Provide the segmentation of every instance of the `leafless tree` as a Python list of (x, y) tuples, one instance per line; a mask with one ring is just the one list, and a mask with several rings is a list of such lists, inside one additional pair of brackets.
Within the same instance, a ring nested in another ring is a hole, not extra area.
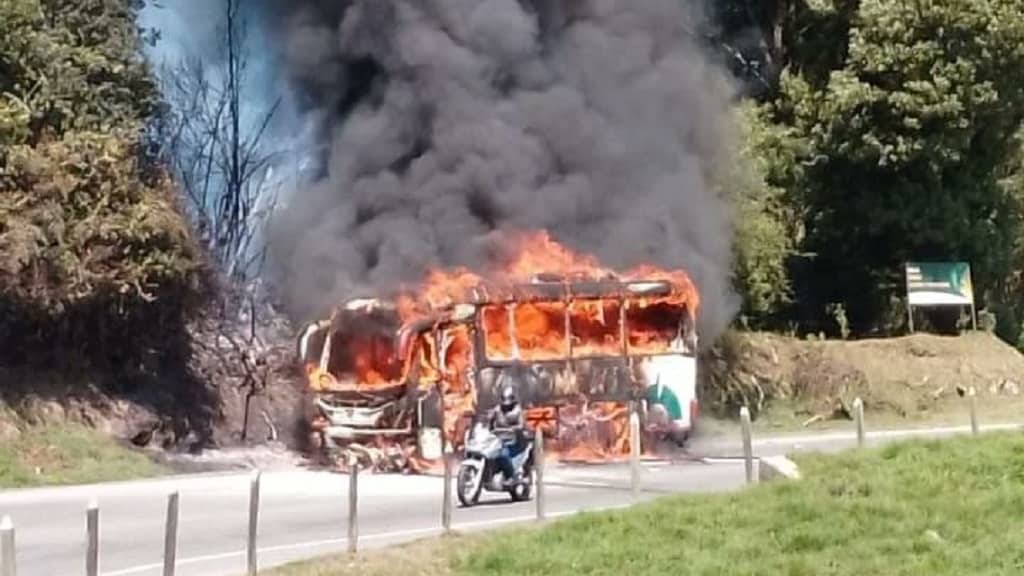
[[(161, 65), (160, 75), (166, 108), (151, 137), (157, 156), (172, 170), (199, 237), (224, 274), (220, 296), (198, 322), (193, 334), (193, 345), (211, 371), (210, 377), (236, 387), (243, 397), (241, 440), (248, 441), (253, 398), (266, 394), (276, 367), (286, 364), (277, 347), (262, 334), (274, 320), (270, 306), (260, 297), (259, 278), (267, 250), (261, 239), (277, 202), (281, 182), (275, 171), (286, 151), (270, 139), (269, 130), (279, 111), (280, 99), (256, 111), (252, 102), (263, 102), (262, 93), (252, 92), (248, 28), (241, 0), (216, 0), (220, 18), (217, 53), (197, 53)], [(266, 409), (261, 414), (276, 437), (276, 429)]]
[(259, 274), (267, 250), (254, 244), (276, 204), (278, 188), (274, 181), (274, 161), (278, 155), (267, 142), (267, 132), (280, 106), (280, 99), (251, 117), (243, 108), (246, 97), (249, 56), (247, 44), (248, 25), (240, 8), (241, 0), (222, 0), (223, 20), (219, 33), (221, 54), (212, 61), (202, 55), (193, 55), (175, 63), (165, 63), (161, 74), (168, 108), (158, 136), (161, 157), (172, 167), (184, 194), (201, 239), (230, 278), (246, 282)]

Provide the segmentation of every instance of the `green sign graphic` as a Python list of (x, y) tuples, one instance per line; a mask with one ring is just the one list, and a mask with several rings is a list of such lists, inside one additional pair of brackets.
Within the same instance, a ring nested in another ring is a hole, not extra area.
[(934, 306), (951, 305), (972, 306), (974, 300), (970, 265), (962, 262), (946, 263), (942, 262), (920, 263), (911, 263), (906, 264), (908, 298), (910, 306)]
[(647, 387), (647, 399), (649, 403), (663, 405), (672, 420), (679, 420), (683, 418), (682, 408), (676, 394), (667, 386), (656, 384)]

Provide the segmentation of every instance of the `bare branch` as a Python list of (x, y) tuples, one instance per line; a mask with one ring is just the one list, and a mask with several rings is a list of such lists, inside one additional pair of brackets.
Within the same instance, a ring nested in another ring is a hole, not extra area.
[(265, 222), (277, 201), (277, 193), (273, 188), (274, 167), (284, 151), (273, 150), (267, 136), (283, 102), (279, 97), (250, 125), (245, 105), (254, 98), (246, 93), (248, 64), (247, 38), (248, 30), (240, 0), (221, 0), (220, 64), (213, 66), (202, 58), (194, 57), (163, 68), (164, 95), (172, 109), (161, 129), (160, 154), (174, 170), (202, 240), (225, 271), (233, 277), (244, 280), (252, 277), (254, 266), (265, 258), (266, 249), (259, 246)]

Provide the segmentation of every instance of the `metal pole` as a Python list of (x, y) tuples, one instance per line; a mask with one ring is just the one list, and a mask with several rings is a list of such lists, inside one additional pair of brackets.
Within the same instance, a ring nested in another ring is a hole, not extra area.
[(633, 410), (630, 415), (631, 480), (631, 486), (632, 494), (634, 499), (639, 497), (640, 489), (640, 456), (641, 452), (640, 435), (640, 425), (639, 416), (634, 405)]
[(168, 496), (165, 536), (165, 543), (163, 576), (174, 576), (176, 565), (177, 534), (179, 505), (179, 495), (176, 490)]
[(908, 325), (909, 331), (912, 335), (915, 331), (914, 327), (913, 308), (910, 297), (910, 282), (909, 263), (904, 262), (905, 285), (907, 297), (907, 303)]
[(741, 428), (745, 468), (746, 480), (748, 484), (752, 484), (755, 480), (754, 476), (752, 438), (752, 425), (750, 412), (748, 406), (742, 406), (740, 412)]
[(976, 390), (973, 386), (969, 388), (968, 396), (969, 394), (970, 419), (972, 434), (977, 436), (979, 433), (979, 426), (977, 410), (977, 399)]
[(854, 400), (853, 405), (857, 436), (857, 441), (858, 447), (863, 447), (865, 444), (864, 406), (862, 401), (859, 397)]
[(545, 464), (544, 441), (544, 433), (542, 428), (538, 427), (536, 435), (535, 459), (536, 461), (536, 509), (537, 519), (543, 521), (545, 517), (545, 501), (544, 474)]
[(444, 447), (443, 454), (444, 471), (442, 521), (442, 527), (445, 534), (451, 534), (452, 509), (453, 504), (451, 496), (452, 488), (451, 484), (452, 474), (452, 468), (451, 455), (447, 447)]
[(348, 537), (348, 553), (355, 554), (358, 549), (358, 484), (359, 468), (358, 463), (354, 461), (350, 467), (349, 498)]
[(86, 565), (86, 572), (87, 576), (98, 576), (99, 572), (99, 509), (97, 500), (93, 499), (89, 504), (87, 508), (87, 542)]
[(257, 547), (258, 522), (260, 503), (260, 492), (261, 472), (258, 470), (254, 470), (251, 477), (250, 482), (249, 521), (248, 528), (247, 551), (247, 572), (248, 576), (256, 576), (258, 570)]
[(15, 529), (12, 521), (9, 516), (5, 516), (0, 523), (0, 576), (16, 576), (15, 535)]

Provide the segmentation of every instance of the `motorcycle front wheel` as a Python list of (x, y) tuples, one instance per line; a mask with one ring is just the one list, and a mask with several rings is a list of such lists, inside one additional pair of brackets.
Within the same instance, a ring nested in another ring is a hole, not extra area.
[(464, 463), (460, 467), (457, 479), (457, 495), (460, 502), (464, 507), (470, 507), (477, 504), (483, 487), (482, 466), (470, 465)]

